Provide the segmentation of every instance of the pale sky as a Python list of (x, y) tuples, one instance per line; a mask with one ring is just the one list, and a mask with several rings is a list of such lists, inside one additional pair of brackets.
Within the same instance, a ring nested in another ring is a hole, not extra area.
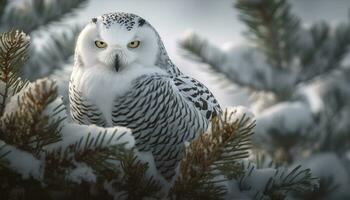
[[(216, 81), (221, 78), (214, 75), (206, 70), (207, 66), (190, 61), (180, 55), (179, 49), (177, 44), (178, 38), (182, 35), (184, 31), (191, 29), (204, 36), (216, 45), (221, 46), (225, 43), (230, 42), (234, 44), (238, 44), (245, 42), (242, 33), (245, 27), (242, 23), (238, 21), (237, 12), (233, 7), (233, 0), (148, 0), (91, 0), (87, 8), (80, 11), (74, 20), (84, 23), (88, 22), (91, 18), (105, 13), (117, 11), (129, 12), (137, 14), (141, 16), (151, 23), (158, 31), (173, 62), (185, 73), (194, 77), (206, 85), (214, 94), (223, 106), (232, 105), (247, 105), (248, 101), (247, 97), (243, 91), (232, 87), (223, 87), (223, 81)], [(290, 0), (294, 7), (293, 11), (302, 18), (306, 25), (319, 20), (326, 20), (334, 24), (342, 21), (346, 21), (348, 16), (348, 11), (350, 7), (350, 0)]]

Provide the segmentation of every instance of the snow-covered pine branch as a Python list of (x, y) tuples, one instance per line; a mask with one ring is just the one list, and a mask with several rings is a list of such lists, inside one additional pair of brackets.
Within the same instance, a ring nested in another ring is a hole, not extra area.
[(251, 46), (228, 47), (227, 49), (217, 47), (213, 45), (207, 40), (192, 31), (189, 31), (184, 34), (180, 41), (181, 47), (195, 59), (199, 57), (199, 61), (206, 63), (215, 71), (222, 74), (227, 78), (236, 84), (245, 87), (258, 91), (261, 91), (277, 93), (282, 93), (289, 90), (295, 80), (294, 75), (289, 73), (283, 69), (271, 69), (262, 53)]
[(5, 1), (1, 1), (0, 4), (0, 21), (1, 23), (2, 19), (5, 7), (6, 7), (6, 2)]
[[(319, 22), (306, 27), (300, 19), (292, 13), (291, 1), (283, 0), (238, 0), (235, 4), (240, 14), (240, 18), (247, 28), (246, 35), (250, 43), (239, 46), (225, 46), (219, 47), (212, 44), (206, 39), (192, 32), (186, 33), (180, 41), (180, 45), (191, 56), (207, 64), (215, 71), (224, 75), (235, 84), (254, 91), (250, 97), (254, 98), (252, 105), (256, 112), (257, 126), (253, 139), (260, 153), (273, 161), (278, 165), (286, 165), (291, 167), (296, 164), (305, 163), (320, 176), (320, 189), (296, 198), (320, 197), (326, 199), (342, 199), (350, 197), (350, 193), (342, 188), (348, 187), (350, 178), (349, 151), (350, 144), (349, 123), (350, 112), (349, 105), (350, 96), (349, 65), (347, 56), (350, 42), (350, 23), (329, 24), (328, 22)], [(333, 161), (336, 165), (336, 169), (329, 165)], [(321, 171), (319, 166), (325, 166)]]
[(65, 17), (71, 16), (77, 9), (80, 9), (86, 5), (87, 0), (40, 0), (30, 1), (26, 0), (21, 2), (8, 2), (4, 11), (3, 17), (0, 25), (3, 30), (7, 30), (11, 28), (18, 28), (29, 34), (34, 31), (38, 30), (42, 27), (47, 26), (54, 22), (59, 22)]
[[(41, 79), (6, 93), (6, 88), (13, 88), (19, 84), (3, 78), (3, 83), (9, 86), (1, 88), (0, 93), (8, 99), (4, 103), (4, 111), (1, 117), (0, 124), (0, 171), (1, 177), (0, 196), (6, 199), (15, 197), (17, 188), (22, 191), (25, 198), (38, 194), (38, 198), (50, 199), (64, 196), (74, 198), (78, 190), (89, 196), (91, 195), (89, 188), (95, 184), (96, 198), (106, 198), (106, 196), (124, 196), (128, 194), (137, 197), (155, 197), (161, 186), (147, 173), (148, 165), (138, 161), (136, 153), (133, 149), (134, 139), (129, 129), (123, 127), (103, 128), (92, 125), (80, 125), (69, 121), (66, 109), (61, 98), (57, 96), (57, 89), (53, 81), (46, 79)], [(24, 64), (28, 47), (28, 40), (25, 34), (17, 31), (1, 34), (1, 56), (5, 62), (1, 62), (1, 75), (12, 73), (12, 80), (21, 80), (17, 76), (19, 67)], [(130, 190), (137, 187), (137, 191)], [(16, 66), (16, 70), (10, 68)]]
[(209, 65), (215, 71), (223, 74), (234, 83), (258, 91), (271, 92), (278, 96), (279, 99), (284, 99), (292, 96), (298, 85), (305, 83), (336, 69), (340, 69), (341, 63), (345, 55), (350, 44), (350, 24), (346, 23), (340, 24), (332, 28), (324, 22), (315, 24), (309, 28), (305, 28), (300, 25), (300, 20), (290, 12), (291, 7), (286, 0), (260, 1), (237, 1), (236, 6), (240, 12), (240, 19), (248, 26), (247, 37), (256, 46), (240, 46), (218, 47), (212, 44), (206, 39), (193, 32), (186, 32), (180, 41), (180, 46), (188, 53), (203, 62)]
[[(61, 31), (48, 31), (44, 33), (38, 32), (34, 39), (40, 38), (41, 41), (44, 37), (45, 43), (38, 45), (33, 45), (31, 49), (31, 57), (23, 68), (22, 71), (23, 76), (27, 77), (28, 79), (33, 80), (37, 77), (43, 77), (54, 73), (54, 71), (58, 71), (63, 70), (64, 66), (72, 64), (73, 60), (74, 49), (74, 45), (81, 28), (79, 25), (75, 25), (71, 26), (63, 27)], [(42, 38), (39, 37), (40, 34), (43, 34)], [(69, 77), (61, 77), (64, 78), (69, 79)], [(50, 35), (44, 35), (48, 33)], [(35, 71), (35, 73), (32, 72)]]
[[(175, 183), (175, 185), (172, 189), (171, 194), (177, 198), (182, 199), (224, 199), (229, 188), (224, 184), (231, 179), (237, 179), (245, 173), (241, 168), (241, 159), (247, 158), (251, 147), (250, 138), (256, 123), (244, 113), (236, 113), (236, 109), (226, 109), (222, 117), (219, 117), (212, 120), (208, 133), (200, 135), (197, 139), (191, 142), (187, 148), (186, 155), (180, 165), (180, 174)], [(236, 115), (242, 114), (241, 117)]]
[[(259, 191), (259, 188), (265, 188), (260, 195), (265, 196), (282, 195), (286, 196), (289, 191), (309, 190), (314, 183), (309, 171), (296, 168), (285, 176), (281, 175), (268, 177), (268, 181), (255, 187), (253, 182), (245, 181), (243, 188), (241, 180), (252, 173), (248, 171), (241, 159), (247, 159), (250, 154), (251, 143), (250, 139), (255, 125), (252, 114), (242, 107), (227, 109), (223, 116), (213, 120), (209, 131), (188, 144), (187, 154), (181, 164), (177, 181), (169, 194), (149, 169), (148, 163), (140, 160), (137, 150), (133, 148), (135, 143), (131, 130), (121, 127), (104, 128), (93, 125), (82, 125), (71, 122), (67, 116), (67, 111), (62, 99), (57, 94), (57, 88), (52, 80), (45, 78), (28, 84), (18, 89), (13, 93), (8, 94), (9, 100), (4, 103), (4, 112), (0, 119), (0, 176), (2, 180), (0, 184), (0, 196), (7, 199), (15, 198), (19, 189), (23, 198), (35, 197), (42, 199), (54, 199), (61, 198), (84, 199), (93, 197), (100, 199), (112, 198), (117, 199), (171, 198), (180, 199), (191, 199), (200, 197), (204, 199), (218, 199), (229, 198), (233, 195), (247, 195), (253, 199), (255, 194), (247, 193), (247, 186), (253, 191)], [(18, 58), (25, 58), (28, 46), (25, 34), (14, 31), (7, 34), (2, 34), (0, 38), (6, 48), (2, 48), (1, 57), (11, 50), (11, 55), (22, 55)], [(11, 63), (19, 57), (5, 57), (6, 63)], [(9, 70), (8, 65), (1, 65), (0, 71)], [(12, 71), (14, 80), (19, 80), (16, 71)], [(4, 88), (0, 88), (0, 94), (4, 94)]]
[(21, 76), (31, 80), (49, 75), (55, 70), (62, 69), (65, 64), (72, 62), (71, 58), (74, 51), (74, 46), (77, 35), (81, 29), (79, 25), (70, 25), (60, 22), (68, 17), (74, 16), (75, 10), (82, 9), (87, 4), (87, 0), (38, 0), (33, 1), (29, 0), (24, 0), (22, 1), (2, 1), (0, 4), (0, 9), (3, 9), (2, 16), (0, 23), (0, 31), (8, 31), (12, 28), (15, 28), (23, 30), (30, 34), (32, 41), (32, 47), (30, 50), (30, 60), (26, 63), (27, 67), (22, 68)]
[(20, 69), (27, 59), (28, 59), (27, 54), (29, 43), (29, 37), (22, 32), (16, 31), (13, 31), (1, 34), (0, 35), (0, 64), (1, 68), (0, 77), (0, 83), (2, 92), (0, 94), (0, 114), (3, 115), (6, 103), (8, 102), (10, 97), (18, 92), (26, 85), (26, 81), (21, 80), (17, 75)]

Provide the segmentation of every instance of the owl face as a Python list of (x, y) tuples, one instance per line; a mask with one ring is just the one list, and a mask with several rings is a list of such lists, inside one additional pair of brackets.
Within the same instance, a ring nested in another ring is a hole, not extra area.
[(129, 70), (134, 67), (154, 67), (159, 52), (159, 37), (153, 28), (142, 18), (132, 14), (124, 13), (110, 13), (93, 19), (83, 30), (79, 35), (77, 43), (76, 56), (79, 61), (82, 62), (84, 67), (95, 67), (108, 69), (116, 73), (123, 71)]

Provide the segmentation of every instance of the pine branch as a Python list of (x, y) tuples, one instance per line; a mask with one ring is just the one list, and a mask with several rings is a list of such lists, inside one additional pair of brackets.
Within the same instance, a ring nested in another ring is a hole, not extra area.
[[(266, 0), (252, 1), (238, 0), (235, 7), (240, 10), (240, 19), (248, 26), (248, 38), (252, 40), (265, 55), (272, 67), (277, 68), (287, 69), (286, 74), (296, 73), (295, 79), (291, 86), (309, 81), (316, 77), (327, 73), (332, 70), (339, 68), (340, 64), (348, 50), (350, 43), (350, 26), (347, 24), (341, 24), (336, 27), (334, 31), (324, 22), (318, 23), (312, 26), (310, 30), (304, 30), (300, 25), (300, 20), (295, 15), (291, 13), (291, 7), (287, 0)], [(294, 63), (297, 59), (301, 63)]]
[(1, 24), (3, 14), (7, 4), (7, 0), (0, 0), (0, 22)]
[[(292, 168), (291, 170), (281, 167), (273, 169), (269, 168), (261, 169), (256, 169), (255, 166), (249, 163), (245, 168), (246, 173), (240, 177), (239, 184), (239, 191), (252, 195), (252, 199), (260, 200), (265, 199), (284, 200), (291, 196), (296, 194), (301, 196), (317, 189), (318, 187), (318, 179), (313, 177), (312, 177), (310, 169), (302, 169), (300, 165)], [(259, 177), (260, 181), (257, 181), (256, 177)]]
[(44, 113), (45, 107), (57, 98), (56, 89), (53, 82), (46, 80), (40, 80), (24, 90), (18, 97), (18, 107), (5, 114), (2, 118), (0, 123), (1, 127), (0, 132), (0, 139), (11, 145), (23, 150), (28, 151), (36, 155), (40, 153), (44, 146), (59, 141), (61, 138), (60, 131), (60, 124), (63, 119), (51, 120), (50, 117), (54, 117), (54, 112), (51, 116)]
[[(66, 64), (71, 62), (74, 53), (75, 47), (74, 45), (82, 27), (77, 25), (73, 26), (67, 27), (60, 33), (49, 31), (49, 35), (46, 39), (46, 43), (40, 48), (35, 48), (35, 47), (31, 49), (31, 57), (21, 71), (22, 76), (27, 78), (31, 80), (35, 80), (39, 77), (43, 77), (53, 73), (53, 71), (60, 69)], [(36, 38), (40, 37), (37, 34)]]
[(314, 188), (314, 190), (306, 192), (294, 194), (301, 199), (308, 200), (321, 199), (326, 197), (330, 194), (337, 192), (336, 190), (338, 189), (340, 185), (338, 185), (335, 181), (333, 177), (330, 177), (326, 178), (321, 178), (318, 187)]
[[(49, 180), (54, 181), (50, 185), (59, 187), (67, 184), (66, 180), (58, 177), (62, 177), (62, 173), (66, 173), (68, 169), (73, 170), (77, 162), (80, 163), (85, 163), (94, 170), (97, 176), (97, 186), (102, 186), (107, 183), (111, 184), (115, 191), (119, 193), (120, 197), (122, 196), (128, 199), (141, 199), (145, 197), (151, 197), (156, 198), (161, 188), (160, 184), (151, 177), (146, 177), (146, 172), (148, 168), (148, 164), (139, 162), (132, 149), (125, 148), (124, 144), (111, 145), (112, 140), (118, 140), (125, 135), (123, 134), (118, 136), (114, 133), (107, 138), (107, 132), (100, 132), (96, 137), (92, 137), (90, 133), (85, 137), (82, 138), (77, 142), (69, 146), (64, 150), (60, 149), (47, 153), (46, 158), (46, 173), (45, 177), (50, 177)], [(101, 187), (98, 193), (103, 193), (104, 189), (105, 188)]]
[(238, 0), (235, 6), (240, 12), (239, 18), (248, 26), (249, 31), (248, 37), (257, 44), (260, 49), (264, 52), (271, 65), (276, 68), (287, 68), (295, 53), (295, 46), (296, 36), (300, 25), (299, 19), (290, 12), (290, 6), (286, 0), (266, 0), (252, 1)]
[(301, 166), (299, 165), (291, 170), (288, 174), (283, 170), (277, 169), (275, 176), (270, 178), (267, 183), (263, 192), (264, 195), (268, 196), (272, 199), (285, 199), (286, 195), (290, 192), (304, 193), (310, 191), (314, 190), (316, 186), (315, 181), (319, 179), (313, 178), (311, 174), (310, 169), (301, 170)]
[(196, 61), (198, 61), (206, 63), (212, 66), (216, 69), (219, 68), (214, 66), (221, 66), (225, 61), (227, 59), (225, 54), (221, 50), (217, 48), (206, 40), (195, 33), (193, 32), (187, 32), (180, 41), (179, 44), (188, 54), (186, 56)]
[[(76, 169), (79, 170), (80, 164), (85, 164), (93, 170), (97, 177), (96, 188), (99, 197), (107, 198), (107, 194), (104, 187), (105, 182), (109, 182), (119, 194), (127, 195), (128, 199), (151, 197), (157, 198), (158, 192), (161, 188), (158, 182), (151, 177), (147, 177), (148, 164), (139, 162), (132, 149), (126, 148), (126, 143), (120, 143), (124, 141), (132, 142), (129, 137), (124, 135), (129, 134), (126, 129), (124, 133), (120, 133), (119, 129), (114, 129), (114, 134), (109, 134), (107, 129), (103, 132), (96, 134), (92, 138), (92, 134), (82, 137), (80, 141), (69, 146), (63, 150), (64, 143), (59, 145), (62, 147), (54, 151), (47, 151), (58, 146), (63, 134), (67, 137), (66, 132), (70, 130), (73, 131), (77, 128), (96, 130), (96, 127), (89, 127), (75, 126), (65, 122), (61, 128), (61, 122), (66, 119), (62, 113), (63, 106), (61, 101), (57, 98), (57, 89), (53, 82), (46, 79), (39, 80), (22, 90), (18, 89), (16, 96), (5, 106), (0, 123), (0, 139), (11, 146), (12, 150), (38, 161), (38, 163), (45, 163), (44, 170), (38, 167), (34, 167), (37, 178), (39, 177), (43, 183), (47, 184), (47, 188), (42, 187), (37, 180), (26, 179), (24, 184), (31, 183), (36, 191), (46, 190), (49, 194), (51, 190), (60, 190), (68, 197), (73, 197), (72, 188), (83, 191), (89, 191), (88, 188), (94, 183), (88, 182), (76, 183), (69, 179), (69, 173)], [(12, 170), (5, 167), (6, 175), (5, 182), (13, 187), (13, 184), (22, 183), (19, 175), (15, 173), (6, 173)], [(16, 59), (20, 58), (23, 53), (16, 57), (16, 51), (12, 50), (7, 54), (1, 54), (0, 56), (6, 55), (9, 63)], [(28, 189), (32, 187), (24, 187), (25, 198), (33, 197)], [(2, 196), (13, 196), (7, 191), (0, 191)], [(3, 42), (2, 44), (5, 48), (9, 48), (12, 44), (10, 39), (9, 44)], [(8, 152), (1, 152), (0, 161)], [(19, 67), (13, 72), (17, 76)], [(95, 196), (89, 192), (86, 197)], [(72, 141), (69, 139), (65, 138), (65, 142)], [(13, 157), (9, 157), (10, 161), (14, 161)], [(46, 173), (41, 178), (41, 172)], [(19, 66), (24, 62), (17, 62)], [(22, 163), (14, 163), (19, 166)], [(31, 176), (30, 172), (25, 176)], [(65, 133), (60, 132), (64, 129)], [(40, 192), (42, 195), (47, 193)], [(49, 197), (42, 197), (46, 199)]]
[(42, 187), (42, 183), (39, 183), (41, 182), (32, 178), (24, 179), (23, 179), (21, 175), (8, 168), (4, 168), (3, 170), (0, 169), (1, 182), (0, 183), (0, 195), (2, 199), (41, 199), (52, 200), (51, 195), (50, 197), (49, 191)]
[[(103, 181), (107, 181), (117, 177), (119, 177), (120, 171), (111, 161), (116, 160), (116, 155), (126, 151), (123, 144), (114, 145), (110, 146), (112, 140), (115, 139), (115, 132), (107, 138), (107, 132), (99, 132), (96, 137), (92, 137), (90, 132), (86, 137), (82, 137), (80, 140), (64, 149), (60, 148), (52, 151), (47, 151), (45, 157), (46, 162), (45, 177), (47, 178), (47, 182), (52, 186), (60, 187), (67, 183), (66, 176), (62, 176), (62, 174), (67, 174), (67, 172), (75, 168), (76, 162), (85, 163), (89, 166), (93, 168), (95, 172), (99, 175), (103, 185)], [(122, 137), (122, 135), (116, 139)]]
[(26, 32), (26, 33), (30, 33), (37, 30), (42, 27), (59, 21), (66, 17), (68, 17), (73, 14), (75, 10), (80, 9), (86, 5), (87, 0), (49, 0), (51, 1), (43, 0), (35, 0), (30, 3), (26, 2), (26, 5), (21, 5), (18, 7), (13, 7), (11, 11), (6, 13), (3, 17), (3, 22), (7, 23), (2, 25), (8, 28), (11, 27), (20, 28)]
[(26, 84), (26, 82), (21, 80), (17, 75), (21, 67), (28, 58), (27, 53), (29, 42), (28, 37), (24, 33), (17, 30), (18, 31), (12, 31), (4, 33), (0, 35), (0, 67), (1, 65), (0, 78), (1, 84), (3, 85), (0, 94), (0, 115), (1, 117), (4, 113), (5, 106), (9, 98), (21, 90)]
[(142, 199), (146, 197), (150, 198), (159, 199), (159, 193), (162, 188), (159, 182), (152, 177), (146, 177), (146, 173), (149, 167), (147, 163), (143, 163), (137, 160), (137, 157), (131, 150), (120, 155), (117, 159), (121, 161), (121, 167), (123, 174), (119, 180), (113, 183), (114, 188), (118, 191), (118, 190), (122, 193), (119, 197), (126, 196), (129, 200), (136, 199)]
[[(217, 118), (212, 120), (211, 134), (202, 134), (195, 140), (191, 142), (187, 150), (186, 155), (180, 165), (180, 174), (170, 194), (177, 199), (222, 199), (226, 192), (225, 188), (217, 183), (241, 176), (243, 172), (241, 166), (238, 161), (244, 158), (248, 157), (248, 151), (251, 145), (250, 140), (255, 123), (249, 121), (249, 119), (244, 116), (239, 120), (233, 122), (231, 121), (232, 113), (225, 112), (223, 120)], [(224, 175), (224, 178), (219, 180), (214, 180), (214, 178), (219, 175)]]
[(338, 69), (342, 70), (341, 67), (341, 63), (346, 55), (347, 55), (350, 44), (350, 27), (349, 23), (342, 23), (338, 25), (334, 28), (330, 28), (325, 22), (321, 22), (313, 25), (309, 31), (311, 39), (311, 43), (308, 47), (307, 45), (301, 46), (299, 53), (300, 60), (303, 67), (300, 74), (297, 78), (296, 83), (301, 83), (309, 81), (319, 76), (327, 74), (332, 71)]
[(196, 60), (209, 64), (214, 71), (222, 74), (236, 84), (245, 87), (258, 91), (274, 93), (278, 100), (283, 100), (292, 96), (295, 91), (296, 86), (312, 81), (316, 78), (328, 74), (331, 70), (342, 69), (341, 64), (348, 50), (350, 43), (350, 24), (339, 24), (334, 30), (324, 23), (319, 23), (312, 26), (310, 30), (301, 27), (299, 19), (292, 13), (290, 4), (285, 0), (259, 0), (255, 1), (237, 0), (236, 7), (240, 12), (240, 19), (244, 22), (247, 27), (248, 31), (247, 37), (254, 43), (256, 47), (239, 47), (226, 50), (222, 50), (211, 44), (205, 39), (195, 34), (187, 34), (180, 42), (180, 46), (188, 52), (190, 56)]
[[(269, 69), (271, 67), (266, 64), (266, 62), (259, 51), (251, 47), (245, 47), (234, 49), (236, 52), (225, 52), (219, 49), (208, 41), (195, 33), (187, 33), (180, 41), (179, 45), (186, 52), (185, 56), (195, 61), (209, 64), (210, 67), (214, 72), (222, 74), (229, 80), (238, 85), (244, 87), (257, 91), (270, 92), (277, 94), (283, 94), (280, 96), (286, 96), (294, 85), (295, 78), (295, 74), (284, 69), (277, 68), (273, 70)], [(275, 77), (277, 78), (270, 78)]]
[(43, 189), (40, 181), (41, 179), (41, 161), (34, 157), (30, 153), (19, 150), (13, 146), (7, 144), (0, 140), (0, 157), (1, 155), (0, 162), (3, 158), (4, 162), (2, 166), (0, 163), (0, 174), (1, 179), (0, 184), (0, 194), (1, 198), (6, 199), (14, 199), (18, 198), (27, 199), (35, 198), (42, 199), (49, 199), (44, 195), (48, 193)]
[(3, 170), (5, 167), (7, 163), (5, 159), (4, 158), (11, 152), (9, 151), (2, 152), (4, 148), (6, 145), (7, 144), (2, 144), (4, 145), (0, 145), (0, 174), (2, 169)]

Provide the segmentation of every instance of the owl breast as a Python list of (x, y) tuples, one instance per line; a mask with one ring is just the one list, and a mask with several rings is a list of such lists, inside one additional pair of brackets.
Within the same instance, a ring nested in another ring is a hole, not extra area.
[[(173, 76), (163, 73), (152, 71), (130, 73), (128, 77), (106, 74), (106, 72), (85, 72), (82, 74), (76, 73), (72, 78), (70, 86), (72, 92), (70, 93), (72, 118), (81, 123), (92, 123), (104, 126), (124, 126), (131, 129), (136, 142), (136, 146), (139, 151), (144, 151), (151, 152), (154, 158), (155, 167), (158, 171), (165, 179), (170, 181), (175, 175), (178, 164), (183, 157), (184, 149), (184, 142), (192, 139), (206, 130), (210, 119), (204, 114), (203, 110), (199, 109), (197, 104), (193, 102), (176, 85)], [(75, 80), (78, 76), (81, 79)]]
[(123, 70), (118, 73), (103, 66), (96, 66), (88, 68), (76, 67), (73, 71), (71, 78), (70, 85), (75, 88), (75, 90), (79, 91), (80, 98), (81, 98), (86, 102), (95, 106), (102, 114), (104, 118), (105, 122), (105, 126), (109, 127), (113, 125), (111, 118), (111, 113), (113, 105), (115, 99), (120, 97), (124, 95), (132, 90), (132, 82), (139, 77), (146, 74), (158, 73), (162, 74), (163, 73), (161, 70), (154, 67), (152, 69), (151, 67), (147, 68), (136, 65), (130, 65), (128, 70)]

